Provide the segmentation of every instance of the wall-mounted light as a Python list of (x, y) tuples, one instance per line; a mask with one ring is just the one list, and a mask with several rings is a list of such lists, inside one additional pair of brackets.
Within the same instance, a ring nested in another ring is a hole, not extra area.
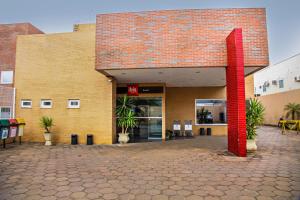
[(108, 82), (112, 82), (114, 78), (113, 76), (106, 76), (108, 81)]

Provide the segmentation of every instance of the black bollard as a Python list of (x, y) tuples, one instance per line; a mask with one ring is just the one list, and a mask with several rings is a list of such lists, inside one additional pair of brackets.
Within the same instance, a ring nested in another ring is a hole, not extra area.
[(87, 137), (87, 145), (93, 145), (93, 135), (92, 134), (88, 134)]
[(76, 134), (72, 134), (71, 137), (71, 144), (73, 145), (77, 145), (78, 143), (78, 135)]

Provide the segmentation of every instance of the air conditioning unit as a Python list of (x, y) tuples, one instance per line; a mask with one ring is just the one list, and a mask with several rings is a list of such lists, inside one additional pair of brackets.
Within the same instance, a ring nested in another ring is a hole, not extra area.
[(296, 82), (300, 82), (300, 74), (299, 76), (295, 76), (295, 78), (294, 78)]
[(268, 86), (270, 85), (268, 81), (266, 81), (265, 83), (264, 81), (264, 86), (266, 87), (270, 87)]
[(272, 85), (277, 85), (277, 80), (272, 80)]
[(79, 28), (79, 24), (74, 24), (73, 27), (73, 32), (77, 32)]

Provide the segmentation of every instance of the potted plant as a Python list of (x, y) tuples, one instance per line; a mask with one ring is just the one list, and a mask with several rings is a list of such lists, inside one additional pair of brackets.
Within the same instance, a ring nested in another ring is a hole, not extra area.
[(256, 99), (251, 99), (247, 102), (246, 117), (246, 121), (247, 141), (247, 150), (249, 151), (253, 151), (257, 150), (256, 139), (255, 141), (256, 137), (257, 133), (256, 134), (257, 128), (257, 126), (261, 125), (263, 123), (264, 117), (264, 113), (265, 109), (262, 104), (261, 102), (260, 102)]
[(167, 129), (166, 132), (166, 140), (170, 140), (174, 137), (173, 132), (173, 131)]
[(117, 120), (117, 126), (121, 128), (122, 132), (118, 134), (119, 136), (118, 141), (120, 142), (119, 143), (123, 144), (128, 142), (130, 138), (129, 137), (128, 128), (132, 128), (136, 126), (136, 121), (135, 114), (133, 110), (134, 105), (133, 104), (133, 99), (132, 99), (125, 95), (126, 96), (120, 97), (117, 100), (116, 114)]
[(44, 127), (45, 132), (44, 133), (44, 137), (46, 142), (45, 143), (46, 146), (48, 146), (52, 145), (51, 138), (52, 138), (51, 135), (52, 137), (51, 129), (54, 124), (53, 123), (53, 119), (51, 117), (43, 116), (40, 120), (40, 124), (43, 129)]

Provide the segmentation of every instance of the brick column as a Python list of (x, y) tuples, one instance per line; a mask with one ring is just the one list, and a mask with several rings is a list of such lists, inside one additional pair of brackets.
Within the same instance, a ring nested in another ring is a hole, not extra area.
[(238, 156), (246, 157), (246, 116), (245, 112), (246, 108), (245, 101), (245, 91), (244, 68), (243, 41), (242, 34), (242, 29), (234, 29), (229, 35), (226, 40), (227, 46), (227, 59), (228, 61), (226, 71), (227, 98), (227, 106), (228, 128), (228, 150)]

